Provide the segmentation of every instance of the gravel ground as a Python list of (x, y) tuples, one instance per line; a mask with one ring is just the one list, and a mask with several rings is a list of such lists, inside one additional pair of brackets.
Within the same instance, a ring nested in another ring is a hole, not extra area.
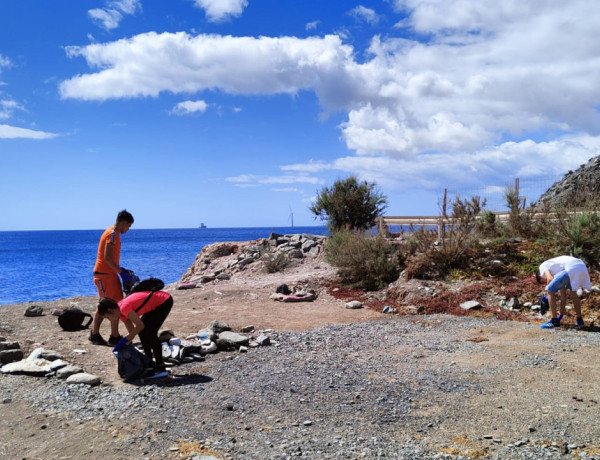
[(319, 327), (302, 331), (270, 331), (272, 346), (250, 349), (247, 353), (223, 352), (207, 356), (206, 360), (175, 367), (170, 378), (150, 384), (104, 384), (94, 387), (67, 385), (60, 380), (7, 375), (0, 376), (1, 415), (7, 423), (0, 446), (1, 458), (206, 458), (257, 459), (353, 459), (368, 458), (413, 459), (462, 458), (527, 459), (600, 458), (597, 396), (600, 384), (597, 356), (600, 334), (573, 330), (542, 331), (537, 324), (498, 321), (494, 319), (438, 315), (413, 317), (386, 316), (383, 320)]

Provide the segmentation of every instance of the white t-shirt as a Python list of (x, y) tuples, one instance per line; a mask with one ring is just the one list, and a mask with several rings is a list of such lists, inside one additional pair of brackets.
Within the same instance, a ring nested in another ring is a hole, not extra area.
[(583, 261), (571, 256), (561, 256), (547, 260), (540, 265), (539, 270), (542, 275), (548, 270), (553, 277), (562, 271), (566, 271), (569, 277), (571, 288), (574, 291), (580, 289), (591, 290), (591, 283), (586, 265)]

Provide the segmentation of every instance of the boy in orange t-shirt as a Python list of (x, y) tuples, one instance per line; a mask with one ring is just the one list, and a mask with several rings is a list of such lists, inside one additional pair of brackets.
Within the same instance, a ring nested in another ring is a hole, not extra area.
[[(98, 294), (100, 298), (109, 298), (119, 302), (123, 297), (123, 293), (119, 277), (128, 277), (127, 271), (119, 266), (121, 244), (120, 235), (126, 233), (134, 222), (133, 215), (124, 209), (118, 213), (117, 219), (115, 224), (104, 231), (99, 242), (96, 261), (94, 268), (94, 282), (98, 290)], [(99, 332), (101, 323), (103, 319), (96, 311), (89, 340), (94, 344), (101, 345), (106, 345), (107, 343), (102, 337)], [(111, 332), (108, 343), (114, 345), (118, 342), (121, 337), (118, 331), (118, 321), (111, 321)]]

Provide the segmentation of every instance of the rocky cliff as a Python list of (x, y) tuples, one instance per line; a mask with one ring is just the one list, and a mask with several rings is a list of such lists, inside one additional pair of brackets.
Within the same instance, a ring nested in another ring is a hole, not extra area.
[(585, 164), (581, 165), (577, 170), (567, 172), (563, 179), (553, 184), (536, 202), (536, 206), (549, 206), (552, 208), (568, 206), (569, 208), (594, 206), (600, 199), (600, 156), (596, 156), (591, 159)]

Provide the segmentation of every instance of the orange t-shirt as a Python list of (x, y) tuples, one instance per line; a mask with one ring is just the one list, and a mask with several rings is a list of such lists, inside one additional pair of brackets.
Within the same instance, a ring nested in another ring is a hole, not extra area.
[(120, 259), (120, 253), (121, 245), (119, 232), (115, 230), (114, 225), (105, 230), (101, 237), (98, 247), (96, 262), (94, 268), (94, 272), (97, 272), (106, 274), (115, 273), (105, 260), (105, 248), (107, 244), (112, 243), (113, 245), (113, 252), (112, 256), (114, 262), (118, 267)]

